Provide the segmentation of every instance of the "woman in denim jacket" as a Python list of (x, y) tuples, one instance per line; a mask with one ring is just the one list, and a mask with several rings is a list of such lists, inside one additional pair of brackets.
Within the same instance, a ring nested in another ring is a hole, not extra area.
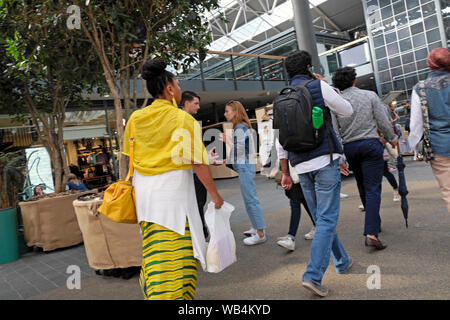
[(242, 104), (237, 101), (231, 101), (226, 104), (225, 115), (227, 121), (233, 122), (233, 133), (231, 138), (227, 138), (223, 133), (222, 140), (232, 146), (231, 154), (233, 162), (233, 168), (239, 175), (239, 180), (242, 194), (248, 215), (252, 224), (252, 228), (244, 233), (247, 237), (243, 242), (247, 245), (254, 245), (266, 242), (265, 228), (266, 228), (264, 218), (256, 192), (254, 179), (255, 175), (255, 161), (251, 157), (250, 151), (252, 147), (251, 130), (251, 125), (247, 114)]

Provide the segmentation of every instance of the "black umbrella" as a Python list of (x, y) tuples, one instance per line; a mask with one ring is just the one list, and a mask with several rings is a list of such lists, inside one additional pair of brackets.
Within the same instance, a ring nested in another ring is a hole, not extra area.
[(407, 199), (406, 198), (407, 194), (409, 193), (407, 189), (405, 175), (404, 171), (405, 165), (403, 161), (403, 159), (401, 155), (399, 155), (397, 159), (397, 165), (399, 181), (398, 193), (400, 194), (401, 198), (401, 207), (406, 224), (407, 229), (408, 227), (408, 212), (409, 208)]

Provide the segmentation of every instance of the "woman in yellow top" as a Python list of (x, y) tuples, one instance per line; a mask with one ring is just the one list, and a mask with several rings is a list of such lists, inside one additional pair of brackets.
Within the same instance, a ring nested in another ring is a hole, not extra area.
[(163, 60), (156, 58), (144, 64), (142, 76), (146, 81), (147, 89), (155, 99), (151, 105), (134, 112), (128, 121), (124, 136), (124, 154), (129, 156), (130, 148), (129, 142), (130, 130), (134, 130), (134, 167), (133, 184), (135, 189), (137, 218), (141, 228), (143, 240), (143, 256), (140, 283), (145, 299), (167, 300), (182, 299), (193, 299), (195, 295), (198, 259), (205, 269), (205, 259), (206, 245), (196, 200), (192, 169), (193, 169), (210, 194), (217, 210), (222, 206), (223, 200), (217, 191), (210, 173), (208, 157), (201, 138), (201, 130), (197, 121), (190, 115), (177, 107), (181, 99), (181, 90), (175, 75), (165, 70), (166, 64)]

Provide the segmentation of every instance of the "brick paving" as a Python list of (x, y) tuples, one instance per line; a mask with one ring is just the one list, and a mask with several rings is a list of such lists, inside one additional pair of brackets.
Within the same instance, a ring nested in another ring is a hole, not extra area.
[(73, 247), (55, 250), (51, 252), (29, 252), (22, 255), (20, 259), (9, 263), (0, 265), (0, 300), (17, 300), (26, 299), (57, 288), (65, 286), (68, 278), (72, 274), (67, 272), (68, 265), (76, 265), (80, 267), (81, 275), (81, 279), (91, 277), (96, 273), (88, 264), (84, 246), (82, 244)]
[[(364, 215), (357, 209), (360, 202), (354, 178), (350, 177), (343, 180), (342, 192), (350, 194), (348, 198), (341, 201), (341, 211), (338, 227), (338, 234), (348, 253), (356, 262), (350, 275), (336, 275), (331, 265), (324, 278), (325, 283), (332, 290), (331, 299), (450, 299), (450, 264), (450, 238), (448, 234), (450, 218), (429, 165), (408, 159), (406, 173), (408, 182), (410, 210), (409, 229), (405, 228), (399, 204), (392, 201), (392, 190), (385, 180), (383, 184), (383, 197), (381, 210), (383, 231), (380, 235), (390, 246), (381, 252), (367, 253), (363, 244), (362, 230)], [(215, 180), (219, 190), (225, 200), (237, 207), (229, 220), (236, 239), (238, 262), (219, 274), (209, 274), (199, 269), (196, 299), (315, 299), (302, 289), (299, 280), (308, 260), (310, 241), (302, 240), (302, 235), (310, 230), (311, 225), (303, 209), (298, 235), (296, 252), (289, 253), (275, 244), (276, 237), (286, 234), (289, 222), (289, 203), (282, 190), (277, 189), (273, 181), (257, 174), (256, 186), (259, 199), (267, 221), (268, 242), (252, 249), (242, 244), (242, 232), (250, 226), (240, 192), (238, 178)], [(83, 244), (49, 252), (30, 252), (23, 254), (19, 260), (5, 264), (0, 264), (0, 300), (48, 299), (53, 300), (142, 299), (137, 274), (130, 280), (100, 276), (89, 266)], [(367, 274), (366, 270), (369, 265), (379, 265), (383, 270), (382, 290), (370, 290), (366, 288)], [(78, 265), (81, 271), (81, 290), (68, 290), (66, 285), (69, 275), (66, 268), (71, 265)]]

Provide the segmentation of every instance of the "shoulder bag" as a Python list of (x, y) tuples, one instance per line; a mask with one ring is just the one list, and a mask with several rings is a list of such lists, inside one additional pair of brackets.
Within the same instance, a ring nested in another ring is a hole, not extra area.
[(134, 189), (131, 180), (134, 170), (133, 162), (134, 160), (134, 126), (133, 122), (130, 122), (130, 145), (129, 168), (127, 176), (125, 180), (120, 180), (108, 187), (105, 191), (102, 205), (97, 209), (100, 213), (112, 220), (119, 223), (137, 224), (137, 220)]

